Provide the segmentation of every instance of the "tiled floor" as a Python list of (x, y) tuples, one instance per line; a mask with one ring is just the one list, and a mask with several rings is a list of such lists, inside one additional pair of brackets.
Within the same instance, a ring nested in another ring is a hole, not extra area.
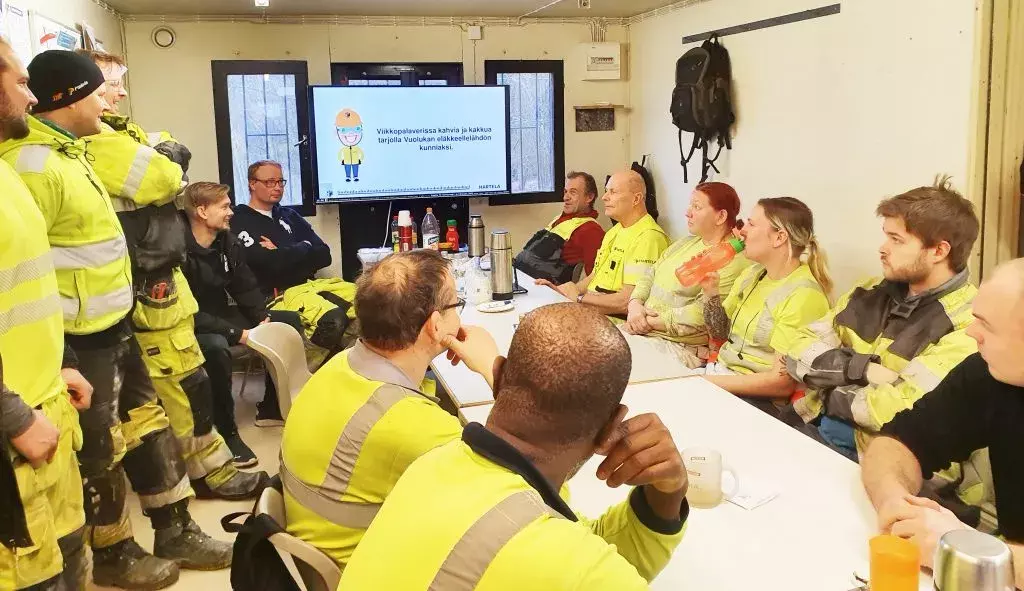
[[(260, 464), (253, 470), (264, 470), (273, 475), (278, 471), (278, 456), (282, 428), (258, 428), (254, 426), (255, 403), (263, 397), (263, 375), (249, 376), (244, 397), (240, 400), (237, 394), (241, 381), (241, 375), (235, 374), (236, 404), (236, 418), (242, 437), (258, 456)], [(189, 511), (205, 532), (217, 539), (232, 541), (234, 535), (224, 532), (219, 520), (228, 513), (251, 510), (255, 501), (231, 502), (224, 501), (192, 500)], [(184, 590), (230, 591), (230, 571), (204, 572), (182, 570), (181, 579), (169, 589)], [(148, 519), (142, 513), (135, 495), (129, 494), (129, 503), (135, 535), (139, 543), (148, 550), (152, 550), (153, 532)], [(93, 591), (107, 590), (112, 588), (90, 585), (89, 589)]]

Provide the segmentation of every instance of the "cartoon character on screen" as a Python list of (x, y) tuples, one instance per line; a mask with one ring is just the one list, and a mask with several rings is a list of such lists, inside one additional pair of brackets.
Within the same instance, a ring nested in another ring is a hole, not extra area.
[(336, 118), (336, 129), (338, 137), (343, 147), (339, 152), (339, 161), (345, 168), (346, 182), (359, 181), (359, 168), (364, 159), (364, 152), (358, 145), (363, 137), (363, 127), (360, 115), (351, 109), (346, 108), (339, 112)]

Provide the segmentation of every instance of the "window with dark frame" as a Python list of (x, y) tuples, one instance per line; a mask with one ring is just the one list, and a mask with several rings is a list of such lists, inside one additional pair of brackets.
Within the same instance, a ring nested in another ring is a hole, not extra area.
[(269, 159), (280, 162), (287, 183), (281, 204), (295, 209), (305, 216), (315, 215), (308, 137), (309, 128), (307, 91), (308, 83), (307, 63), (302, 61), (215, 60), (211, 62), (212, 70), (220, 181), (230, 186), (235, 203), (245, 203), (248, 198), (247, 168), (252, 162)]
[(511, 195), (489, 196), (490, 205), (499, 205), (556, 202), (561, 200), (564, 187), (564, 66), (562, 60), (486, 60), (485, 65), (485, 83), (506, 85), (510, 87), (511, 181)]

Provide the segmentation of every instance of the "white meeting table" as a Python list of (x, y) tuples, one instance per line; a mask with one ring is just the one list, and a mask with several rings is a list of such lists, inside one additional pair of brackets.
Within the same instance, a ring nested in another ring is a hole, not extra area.
[[(479, 312), (474, 304), (467, 304), (461, 315), (461, 323), (483, 327), (492, 335), (501, 354), (506, 355), (521, 317), (534, 309), (551, 304), (568, 302), (566, 298), (556, 291), (548, 287), (535, 285), (534, 279), (517, 270), (520, 285), (529, 293), (513, 296), (514, 307), (511, 311), (496, 313)], [(469, 370), (462, 364), (453, 367), (443, 354), (434, 359), (431, 366), (444, 389), (449, 393), (456, 408), (469, 407), (493, 403), (493, 395), (483, 378)], [(634, 355), (634, 368), (630, 383), (650, 382), (693, 375), (681, 362), (675, 365), (654, 360), (646, 365), (642, 355)]]
[[(628, 385), (623, 401), (630, 409), (630, 416), (655, 411), (672, 433), (678, 447), (707, 446), (722, 452), (725, 462), (737, 471), (740, 481), (767, 487), (779, 493), (775, 499), (750, 511), (726, 502), (711, 510), (692, 509), (685, 538), (662, 573), (650, 584), (654, 591), (847, 591), (857, 587), (852, 573), (868, 576), (868, 540), (876, 534), (876, 516), (861, 484), (859, 466), (703, 379), (681, 379)], [(582, 514), (597, 517), (609, 506), (625, 499), (629, 487), (611, 489), (594, 475), (601, 458), (595, 456), (570, 483), (573, 507)], [(459, 410), (463, 421), (484, 422), (493, 405), (485, 404)], [(922, 572), (920, 590), (931, 590), (931, 579)]]

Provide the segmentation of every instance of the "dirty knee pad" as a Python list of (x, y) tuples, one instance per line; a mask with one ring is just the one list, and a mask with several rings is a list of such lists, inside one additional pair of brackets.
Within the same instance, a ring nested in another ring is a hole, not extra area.
[(113, 469), (104, 471), (98, 476), (83, 476), (83, 492), (84, 510), (87, 524), (96, 526), (113, 525), (120, 521), (125, 503), (126, 491), (124, 476), (124, 472), (120, 465)]

